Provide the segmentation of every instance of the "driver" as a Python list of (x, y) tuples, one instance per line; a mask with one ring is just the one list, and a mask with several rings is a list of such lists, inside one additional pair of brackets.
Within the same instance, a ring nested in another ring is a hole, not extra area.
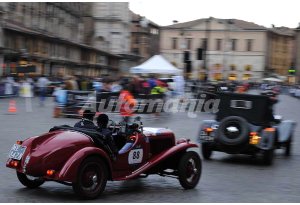
[(96, 127), (94, 123), (93, 124), (93, 119), (95, 115), (95, 112), (91, 112), (90, 110), (86, 110), (83, 112), (83, 116), (81, 120), (74, 125), (74, 127), (80, 128), (93, 129), (97, 129), (97, 125)]
[(105, 142), (106, 142), (110, 149), (114, 158), (115, 158), (116, 154), (117, 156), (118, 151), (117, 147), (114, 142), (112, 136), (112, 131), (107, 128), (107, 127), (109, 120), (108, 116), (105, 114), (100, 114), (97, 119), (97, 123), (98, 127), (96, 130), (101, 133), (104, 137)]

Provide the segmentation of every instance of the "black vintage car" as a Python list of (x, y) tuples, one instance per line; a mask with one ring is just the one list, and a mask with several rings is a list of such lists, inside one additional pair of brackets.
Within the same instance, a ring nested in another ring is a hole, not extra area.
[(264, 163), (267, 164), (272, 164), (273, 158), (274, 150), (278, 148), (285, 148), (285, 155), (289, 156), (290, 155), (294, 129), (296, 125), (295, 121), (287, 120), (282, 121), (280, 117), (273, 116), (273, 104), (269, 96), (231, 93), (219, 93), (218, 98), (220, 99), (219, 110), (216, 115), (216, 120), (204, 120), (200, 128), (200, 131), (198, 137), (199, 141), (202, 145), (201, 151), (204, 158), (209, 160), (214, 150), (231, 154), (246, 154), (251, 155), (262, 154)]

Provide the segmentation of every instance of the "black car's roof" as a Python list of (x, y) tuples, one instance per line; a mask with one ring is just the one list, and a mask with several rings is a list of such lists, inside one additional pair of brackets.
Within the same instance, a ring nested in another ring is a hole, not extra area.
[(229, 116), (239, 116), (245, 118), (249, 122), (253, 124), (258, 125), (264, 124), (268, 121), (268, 117), (267, 112), (269, 112), (271, 106), (269, 98), (267, 96), (259, 95), (246, 94), (230, 93), (220, 93), (218, 94), (220, 101), (218, 108), (219, 110), (215, 118), (219, 121)]

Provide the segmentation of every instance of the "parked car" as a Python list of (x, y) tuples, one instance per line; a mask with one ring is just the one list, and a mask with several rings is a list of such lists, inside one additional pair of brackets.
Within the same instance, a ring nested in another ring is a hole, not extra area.
[(300, 86), (299, 85), (295, 85), (289, 88), (289, 94), (294, 97), (300, 97)]
[(205, 159), (210, 159), (213, 151), (225, 152), (231, 154), (246, 154), (251, 155), (262, 154), (264, 163), (267, 164), (272, 164), (273, 158), (274, 150), (280, 148), (285, 148), (285, 155), (289, 156), (291, 152), (291, 148), (293, 140), (293, 135), (296, 124), (293, 120), (282, 120), (280, 116), (273, 117), (272, 104), (270, 100), (270, 96), (244, 94), (230, 93), (219, 93), (220, 100), (219, 109), (215, 120), (204, 120), (200, 128), (198, 139), (202, 146), (201, 152)]
[(118, 154), (116, 158), (112, 157), (110, 150), (103, 136), (98, 132), (91, 130), (62, 126), (54, 127), (47, 133), (34, 137), (27, 138), (23, 141), (18, 141), (12, 146), (6, 166), (16, 170), (17, 177), (24, 186), (31, 188), (35, 188), (40, 186), (47, 181), (55, 181), (63, 184), (72, 186), (77, 196), (88, 199), (92, 199), (98, 197), (104, 190), (108, 180), (117, 181), (136, 179), (142, 177), (146, 177), (151, 174), (157, 174), (163, 176), (177, 177), (183, 189), (193, 189), (200, 181), (202, 165), (198, 152), (187, 150), (191, 148), (198, 148), (197, 144), (192, 143), (187, 139), (180, 139), (176, 141), (175, 135), (171, 130), (164, 128), (151, 128), (143, 127), (142, 122), (136, 119), (136, 122), (131, 124), (125, 123), (118, 124), (112, 121), (109, 127), (113, 133), (115, 143), (119, 150), (124, 146), (129, 138), (133, 143), (129, 150), (122, 154)]

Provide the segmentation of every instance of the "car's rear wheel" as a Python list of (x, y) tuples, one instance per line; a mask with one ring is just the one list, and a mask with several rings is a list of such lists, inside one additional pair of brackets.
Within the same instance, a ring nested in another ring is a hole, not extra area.
[(209, 145), (205, 143), (202, 143), (202, 150), (201, 150), (203, 158), (207, 160), (209, 160), (211, 157), (213, 151)]
[(201, 177), (202, 165), (201, 159), (197, 153), (193, 151), (189, 151), (189, 152), (184, 153), (179, 162), (178, 169), (178, 173), (179, 181), (181, 185), (184, 189), (191, 189), (195, 187), (198, 183)]
[(271, 150), (265, 150), (263, 153), (263, 161), (265, 165), (271, 165), (273, 163), (274, 155), (274, 149), (269, 149)]
[(90, 157), (85, 160), (84, 160), (79, 169), (76, 183), (73, 183), (73, 189), (74, 191), (79, 197), (87, 199), (93, 199), (99, 196), (104, 190), (107, 182), (108, 174), (108, 170), (107, 166), (103, 160), (97, 157)]
[(290, 137), (290, 140), (286, 143), (285, 148), (285, 156), (290, 156), (291, 155), (292, 141)]
[(41, 178), (32, 177), (23, 173), (17, 171), (17, 177), (20, 182), (25, 186), (29, 188), (36, 188), (42, 185), (42, 184), (46, 181)]

